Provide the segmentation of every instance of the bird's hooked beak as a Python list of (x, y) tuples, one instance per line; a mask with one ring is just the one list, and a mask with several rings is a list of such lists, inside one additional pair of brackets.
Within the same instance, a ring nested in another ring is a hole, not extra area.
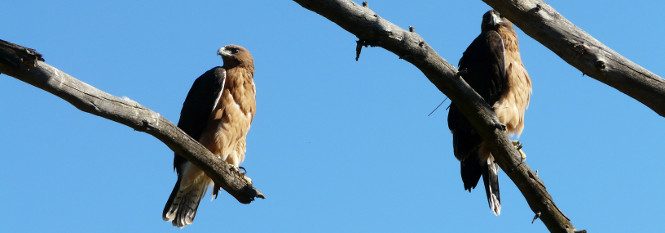
[(494, 11), (491, 12), (491, 17), (490, 21), (491, 25), (498, 25), (504, 22), (503, 21), (501, 18), (501, 17), (498, 12)]
[(227, 50), (226, 47), (226, 46), (222, 47), (217, 51), (217, 54), (223, 57), (226, 56), (230, 56), (232, 55), (231, 51)]

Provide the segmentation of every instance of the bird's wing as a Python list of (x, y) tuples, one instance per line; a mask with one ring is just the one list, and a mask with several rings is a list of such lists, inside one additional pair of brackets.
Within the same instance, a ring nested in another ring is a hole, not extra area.
[[(464, 71), (462, 77), (491, 107), (499, 99), (507, 87), (507, 79), (505, 65), (503, 42), (498, 32), (494, 31), (487, 31), (478, 36), (469, 46), (464, 53), (459, 63), (459, 70)], [(470, 123), (453, 102), (451, 104), (448, 116), (448, 126), (453, 135), (453, 140), (454, 154), (462, 163), (462, 176), (465, 185), (465, 189), (469, 190), (475, 187), (482, 173), (479, 159), (476, 155), (483, 140)]]
[(503, 92), (507, 89), (508, 80), (507, 79), (505, 63), (505, 50), (502, 38), (497, 31), (488, 31), (476, 38), (464, 53), (459, 63), (459, 70), (466, 70), (466, 74), (462, 76), (468, 84), (492, 106), (501, 96)]
[[(199, 140), (207, 124), (211, 113), (220, 98), (226, 78), (226, 72), (224, 68), (218, 66), (207, 71), (195, 80), (186, 98), (181, 111), (178, 127), (196, 140)], [(175, 153), (174, 160), (174, 168), (180, 172), (180, 166), (187, 160)]]

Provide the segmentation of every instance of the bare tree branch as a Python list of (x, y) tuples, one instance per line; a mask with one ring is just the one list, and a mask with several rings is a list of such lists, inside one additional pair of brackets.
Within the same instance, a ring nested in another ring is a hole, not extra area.
[(81, 110), (128, 126), (138, 131), (145, 132), (159, 139), (172, 150), (181, 155), (199, 167), (220, 186), (242, 203), (247, 204), (253, 201), (255, 197), (265, 198), (263, 194), (244, 179), (225, 162), (219, 159), (203, 146), (161, 115), (127, 98), (120, 98), (104, 92), (81, 81), (43, 62), (41, 55), (35, 51), (0, 39), (0, 72), (16, 78), (53, 94), (67, 101)]
[(622, 56), (597, 40), (583, 30), (579, 28), (565, 18), (549, 5), (541, 0), (525, 0), (521, 1), (499, 0), (483, 0), (510, 20), (527, 34), (554, 52), (565, 61), (585, 74), (614, 88), (634, 98), (650, 108), (660, 115), (665, 117), (665, 80)]
[(447, 62), (441, 57), (426, 43), (424, 39), (414, 32), (407, 31), (382, 18), (367, 7), (367, 4), (359, 5), (349, 0), (293, 0), (303, 7), (321, 15), (357, 36), (361, 45), (379, 46), (394, 53), (403, 59), (411, 63), (421, 70), (425, 75), (437, 88), (451, 99), (479, 132), (486, 143), (490, 145), (492, 152), (500, 166), (517, 186), (525, 197), (533, 212), (538, 213), (541, 220), (551, 232), (574, 232), (575, 229), (570, 221), (556, 206), (551, 196), (547, 192), (543, 183), (521, 158), (504, 131), (497, 127), (499, 122), (490, 106), (471, 88), (457, 74), (455, 67)]

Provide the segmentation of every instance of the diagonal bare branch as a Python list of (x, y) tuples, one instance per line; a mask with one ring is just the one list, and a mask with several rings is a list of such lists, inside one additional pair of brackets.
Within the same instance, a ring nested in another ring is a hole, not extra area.
[(483, 0), (510, 20), (527, 34), (554, 52), (565, 61), (585, 74), (614, 88), (639, 101), (653, 110), (660, 115), (665, 117), (665, 80), (657, 75), (632, 62), (603, 44), (565, 18), (549, 5), (541, 0), (525, 0), (521, 1), (499, 0)]
[(463, 113), (489, 144), (498, 163), (523, 194), (534, 213), (540, 213), (539, 217), (551, 232), (574, 232), (575, 229), (570, 221), (556, 206), (551, 196), (547, 192), (543, 183), (525, 163), (520, 161), (521, 157), (510, 141), (505, 132), (496, 127), (499, 122), (489, 105), (458, 76), (455, 67), (447, 62), (428, 45), (423, 38), (414, 32), (405, 30), (382, 18), (376, 13), (369, 9), (366, 4), (361, 6), (349, 0), (293, 0), (303, 7), (319, 14), (337, 24), (346, 30), (357, 36), (363, 45), (378, 46), (390, 51), (414, 65), (423, 72), (428, 79), (442, 92), (458, 105)]
[(175, 152), (185, 157), (203, 170), (211, 178), (240, 202), (246, 204), (252, 202), (256, 197), (265, 198), (263, 194), (244, 179), (226, 163), (215, 156), (203, 146), (161, 115), (147, 108), (132, 100), (111, 95), (85, 83), (43, 62), (41, 55), (34, 50), (19, 46), (12, 43), (0, 40), (0, 72), (16, 78), (27, 83), (51, 93), (67, 101), (82, 111), (90, 113), (128, 126), (138, 131), (145, 132), (160, 140)]

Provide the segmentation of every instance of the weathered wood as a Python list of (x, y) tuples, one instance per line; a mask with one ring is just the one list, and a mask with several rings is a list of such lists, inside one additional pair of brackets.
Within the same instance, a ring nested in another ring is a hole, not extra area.
[(4, 40), (0, 40), (0, 51), (1, 59), (0, 57), (2, 63), (11, 64), (11, 66), (18, 68), (22, 68), (29, 69), (35, 67), (37, 61), (44, 61), (41, 54), (37, 53), (34, 49), (27, 48)]
[(252, 202), (256, 197), (265, 198), (263, 194), (244, 179), (225, 162), (219, 159), (199, 143), (161, 115), (127, 98), (121, 98), (102, 91), (79, 80), (43, 62), (41, 55), (33, 50), (4, 41), (0, 41), (0, 72), (16, 78), (27, 83), (51, 93), (67, 101), (80, 110), (126, 125), (138, 131), (145, 132), (159, 139), (172, 150), (189, 160), (202, 169), (212, 179), (240, 202), (246, 204)]
[(541, 0), (524, 0), (520, 1), (502, 0), (483, 0), (510, 20), (528, 35), (548, 48), (569, 64), (583, 73), (624, 93), (639, 101), (660, 115), (665, 117), (665, 80), (657, 75), (632, 62), (594, 38), (583, 30), (579, 28), (560, 14), (548, 4)]
[(519, 152), (514, 148), (512, 143), (503, 131), (497, 127), (499, 122), (490, 106), (458, 76), (456, 68), (441, 57), (427, 44), (423, 38), (414, 32), (410, 32), (401, 28), (382, 18), (367, 7), (361, 6), (349, 0), (293, 0), (303, 7), (319, 14), (335, 23), (358, 37), (362, 45), (378, 46), (394, 53), (403, 59), (411, 63), (421, 70), (430, 81), (442, 92), (458, 105), (461, 111), (470, 121), (489, 145), (498, 163), (523, 194), (529, 205), (551, 232), (574, 232), (575, 229), (570, 221), (556, 206), (552, 198), (547, 192), (543, 183), (521, 158)]

